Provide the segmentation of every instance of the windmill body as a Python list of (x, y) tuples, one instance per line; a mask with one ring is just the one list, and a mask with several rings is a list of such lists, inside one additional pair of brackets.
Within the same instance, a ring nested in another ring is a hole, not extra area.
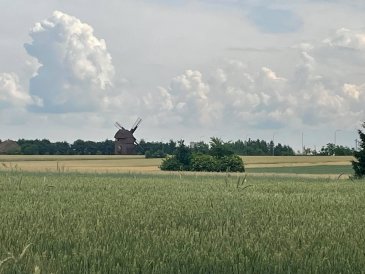
[(115, 154), (120, 155), (132, 155), (136, 154), (136, 148), (138, 144), (137, 145), (136, 139), (133, 134), (143, 119), (139, 118), (137, 120), (131, 129), (130, 131), (126, 129), (117, 122), (116, 121), (115, 126), (119, 129), (116, 133), (114, 137), (115, 139)]

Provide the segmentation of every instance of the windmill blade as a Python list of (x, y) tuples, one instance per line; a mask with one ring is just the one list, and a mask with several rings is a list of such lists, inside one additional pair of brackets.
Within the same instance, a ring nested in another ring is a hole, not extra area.
[(141, 123), (142, 119), (139, 117), (138, 117), (132, 127), (133, 128), (137, 128), (140, 123)]
[(115, 121), (115, 126), (120, 129), (124, 129), (123, 128), (120, 123), (116, 122)]
[(136, 121), (132, 127), (131, 132), (133, 133), (135, 131), (142, 121), (142, 120), (139, 116)]
[(144, 153), (145, 149), (136, 141), (134, 142), (135, 144), (136, 145), (140, 148), (143, 153)]

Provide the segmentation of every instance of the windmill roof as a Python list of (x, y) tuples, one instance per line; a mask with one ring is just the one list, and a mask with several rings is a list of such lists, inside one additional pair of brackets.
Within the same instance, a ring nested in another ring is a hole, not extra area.
[(119, 139), (126, 139), (131, 138), (135, 139), (132, 132), (123, 128), (119, 130), (118, 130), (114, 137), (114, 138)]
[(7, 153), (11, 152), (20, 151), (21, 148), (20, 147), (15, 141), (9, 140), (7, 140), (3, 142), (0, 141), (0, 154)]

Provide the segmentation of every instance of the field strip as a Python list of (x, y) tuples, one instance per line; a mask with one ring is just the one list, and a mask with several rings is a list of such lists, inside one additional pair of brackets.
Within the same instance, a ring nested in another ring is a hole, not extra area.
[(341, 162), (327, 162), (299, 163), (292, 162), (290, 163), (264, 163), (246, 164), (245, 167), (250, 168), (257, 168), (276, 167), (299, 167), (314, 166), (329, 165), (327, 166), (336, 165), (346, 165), (350, 166), (352, 162), (348, 161), (343, 161)]
[[(223, 172), (219, 173), (215, 172), (199, 172), (177, 171), (162, 171), (156, 166), (132, 167), (104, 167), (96, 169), (83, 167), (84, 168), (68, 166), (70, 167), (59, 167), (58, 169), (55, 167), (50, 168), (37, 166), (39, 167), (23, 167), (17, 170), (28, 172), (53, 173), (59, 173), (63, 174), (72, 173), (80, 173), (111, 174), (137, 174), (135, 175), (144, 174), (174, 176), (201, 176), (226, 177), (227, 173)], [(247, 176), (248, 180), (251, 177), (273, 177), (278, 178), (282, 177), (289, 178), (304, 178), (335, 179), (339, 179), (344, 180), (349, 178), (349, 174), (313, 174), (291, 173), (267, 172), (250, 172), (249, 170), (245, 173), (229, 173), (229, 176), (234, 177), (238, 177)], [(0, 167), (0, 171), (10, 171), (8, 170)]]
[(120, 161), (139, 160), (145, 159), (144, 155), (122, 155), (124, 156), (116, 155), (0, 155), (0, 162), (11, 162), (34, 161), (54, 161), (52, 162), (59, 161), (94, 161), (98, 160), (103, 161), (111, 161), (116, 160)]
[(347, 174), (304, 174), (284, 173), (268, 173), (264, 172), (266, 173), (247, 173), (249, 179), (250, 176), (257, 177), (273, 177), (278, 178), (276, 177), (295, 178), (301, 178), (320, 179), (332, 179), (330, 180), (336, 179), (341, 180), (345, 180), (349, 179), (350, 176)]

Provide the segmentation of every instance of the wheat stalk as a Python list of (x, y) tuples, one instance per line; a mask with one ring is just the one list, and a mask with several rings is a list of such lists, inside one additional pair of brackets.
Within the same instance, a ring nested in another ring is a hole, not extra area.
[(18, 257), (14, 256), (14, 254), (9, 252), (8, 253), (9, 256), (6, 258), (0, 261), (0, 273), (2, 273), (2, 266), (6, 264), (4, 263), (11, 261), (9, 260), (13, 260), (15, 264), (19, 262), (24, 256), (29, 248), (32, 244), (33, 243), (29, 243), (29, 244), (25, 246), (21, 253)]

